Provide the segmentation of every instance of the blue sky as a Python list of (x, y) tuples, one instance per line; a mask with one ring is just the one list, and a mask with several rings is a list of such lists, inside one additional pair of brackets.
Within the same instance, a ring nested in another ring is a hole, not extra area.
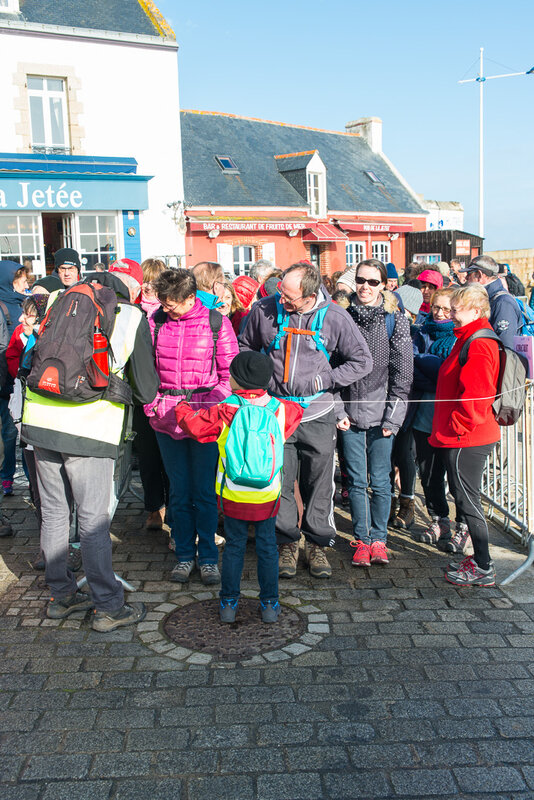
[[(343, 131), (347, 121), (366, 116), (377, 116), (383, 119), (383, 150), (413, 187), (427, 198), (462, 201), (465, 209), (465, 230), (476, 233), (478, 229), (478, 84), (458, 85), (458, 79), (477, 76), (479, 48), (484, 47), (486, 75), (527, 70), (534, 66), (534, 2), (530, 0), (463, 0), (450, 0), (446, 3), (388, 0), (373, 4), (347, 0), (272, 0), (269, 4), (238, 0), (189, 4), (176, 0), (159, 0), (157, 5), (173, 27), (179, 43), (180, 107), (225, 112)], [(485, 250), (534, 247), (534, 75), (490, 81), (485, 83)]]

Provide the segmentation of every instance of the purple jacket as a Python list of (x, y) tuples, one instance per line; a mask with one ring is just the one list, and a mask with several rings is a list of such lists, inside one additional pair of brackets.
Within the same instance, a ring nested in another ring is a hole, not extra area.
[[(167, 318), (159, 330), (157, 341), (156, 368), (160, 381), (160, 386), (154, 401), (143, 407), (154, 430), (165, 433), (176, 439), (186, 438), (186, 434), (178, 427), (174, 410), (177, 403), (185, 396), (166, 394), (166, 390), (193, 389), (200, 387), (212, 387), (210, 392), (192, 394), (190, 404), (193, 409), (206, 408), (218, 403), (231, 394), (229, 383), (229, 365), (238, 351), (237, 340), (229, 319), (224, 316), (218, 338), (214, 368), (210, 374), (213, 351), (213, 336), (209, 321), (210, 311), (197, 299), (193, 308), (176, 321)], [(155, 322), (153, 314), (149, 321), (151, 332), (154, 339)]]

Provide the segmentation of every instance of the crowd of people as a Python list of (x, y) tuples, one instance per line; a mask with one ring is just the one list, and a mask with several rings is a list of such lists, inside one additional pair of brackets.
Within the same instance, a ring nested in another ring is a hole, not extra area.
[[(54, 273), (29, 285), (27, 269), (12, 261), (0, 261), (0, 360), (1, 476), (4, 495), (12, 494), (19, 420), (23, 463), (40, 526), (40, 552), (33, 566), (43, 569), (52, 594), (47, 615), (58, 620), (77, 610), (94, 609), (92, 627), (103, 632), (142, 620), (146, 611), (142, 603), (125, 603), (123, 587), (113, 573), (109, 527), (114, 464), (122, 446), (130, 406), (149, 531), (170, 526), (169, 546), (177, 555), (170, 580), (186, 584), (196, 569), (204, 585), (220, 585), (220, 618), (230, 624), (237, 618), (244, 553), (248, 538), (255, 536), (261, 618), (271, 624), (280, 614), (278, 581), (296, 576), (302, 536), (304, 564), (314, 578), (330, 578), (329, 549), (335, 547), (334, 501), (351, 510), (354, 567), (388, 564), (387, 527), (409, 530), (414, 524), (415, 482), (419, 473), (428, 517), (427, 527), (414, 536), (446, 553), (464, 555), (470, 539), (474, 554), (447, 565), (444, 578), (456, 585), (494, 586), (495, 572), (488, 549), (488, 530), (479, 494), (485, 460), (501, 436), (491, 406), (499, 386), (500, 342), (510, 348), (524, 321), (508, 284), (509, 275), (490, 257), (478, 256), (469, 263), (409, 264), (400, 277), (394, 265), (371, 259), (329, 277), (304, 260), (279, 271), (268, 261), (255, 262), (249, 274), (230, 279), (217, 262), (202, 262), (189, 269), (168, 269), (163, 261), (119, 259), (106, 270), (82, 276), (79, 254), (69, 247), (56, 251)], [(73, 387), (67, 372), (76, 357), (68, 331), (80, 331), (85, 301), (100, 320), (90, 330), (88, 358)], [(69, 529), (75, 508), (80, 548), (69, 546)], [(74, 573), (83, 565), (90, 593), (80, 592)], [(1, 518), (0, 537), (14, 533), (7, 519)], [(336, 449), (342, 490), (335, 494)], [(455, 524), (451, 523), (448, 490), (455, 506)], [(219, 573), (219, 547), (223, 544), (222, 569)]]

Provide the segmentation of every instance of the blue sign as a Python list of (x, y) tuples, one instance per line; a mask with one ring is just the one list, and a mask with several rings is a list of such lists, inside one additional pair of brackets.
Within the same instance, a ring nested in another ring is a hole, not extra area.
[(84, 210), (118, 210), (129, 208), (144, 210), (148, 208), (147, 182), (151, 178), (139, 175), (99, 178), (81, 176), (66, 179), (43, 176), (36, 176), (27, 173), (7, 176), (0, 174), (0, 210), (58, 212)]

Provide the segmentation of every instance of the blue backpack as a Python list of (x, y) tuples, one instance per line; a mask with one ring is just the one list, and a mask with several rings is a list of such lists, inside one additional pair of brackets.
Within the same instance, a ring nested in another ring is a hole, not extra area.
[(517, 297), (514, 297), (519, 307), (521, 313), (523, 324), (520, 330), (520, 335), (534, 336), (534, 309), (532, 308)]
[(271, 398), (266, 406), (254, 405), (238, 395), (233, 395), (224, 402), (237, 402), (240, 406), (232, 420), (224, 447), (225, 451), (225, 476), (236, 485), (259, 489), (268, 487), (282, 468), (284, 444), (279, 423), (275, 415), (281, 403), (275, 398)]

